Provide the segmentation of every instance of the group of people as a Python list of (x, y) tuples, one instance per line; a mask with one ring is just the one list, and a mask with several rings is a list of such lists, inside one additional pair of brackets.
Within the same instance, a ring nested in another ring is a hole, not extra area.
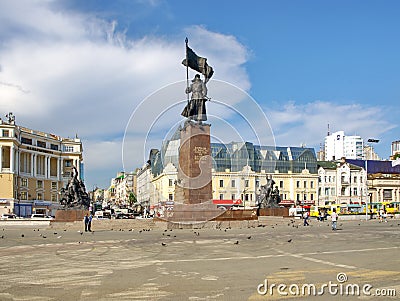
[(84, 216), (85, 232), (91, 232), (91, 225), (93, 217), (92, 214), (87, 213), (85, 217)]
[(385, 207), (382, 208), (377, 212), (379, 221), (380, 223), (383, 222), (387, 222), (387, 212)]
[[(332, 226), (332, 230), (335, 231), (337, 230), (337, 225), (338, 215), (336, 211), (336, 208), (333, 208), (331, 216)], [(308, 223), (310, 215), (308, 211), (305, 211), (303, 217), (303, 225), (305, 226), (309, 226), (309, 223)], [(323, 217), (321, 220), (319, 216), (319, 220), (323, 221)]]

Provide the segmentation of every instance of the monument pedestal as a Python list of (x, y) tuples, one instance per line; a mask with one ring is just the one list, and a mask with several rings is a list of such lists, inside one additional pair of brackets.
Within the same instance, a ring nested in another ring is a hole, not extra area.
[(65, 209), (63, 210), (57, 210), (56, 213), (55, 217), (54, 222), (66, 222), (83, 221), (85, 215), (90, 212), (88, 210), (80, 209)]
[(173, 210), (167, 214), (165, 218), (169, 221), (192, 221), (194, 222), (211, 220), (222, 213), (212, 202), (212, 173), (211, 175), (212, 162), (210, 142), (210, 124), (200, 124), (193, 122), (187, 121), (181, 130), (180, 135), (180, 144), (178, 174), (178, 178), (175, 188), (175, 200)]

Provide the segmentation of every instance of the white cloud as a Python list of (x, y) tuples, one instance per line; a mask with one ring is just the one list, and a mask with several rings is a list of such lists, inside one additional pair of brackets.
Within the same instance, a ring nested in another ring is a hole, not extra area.
[[(118, 31), (117, 22), (107, 22), (92, 16), (61, 9), (58, 2), (48, 1), (1, 1), (0, 22), (0, 108), (1, 113), (13, 112), (16, 116), (17, 124), (66, 137), (78, 135), (84, 141), (85, 157), (85, 176), (88, 184), (108, 185), (109, 181), (121, 167), (121, 144), (118, 151), (118, 141), (122, 141), (123, 134), (132, 112), (141, 101), (162, 87), (185, 79), (185, 69), (181, 63), (185, 52), (183, 40), (179, 41), (165, 37), (146, 36), (135, 40), (130, 39), (123, 31)], [(211, 66), (215, 68), (215, 77), (225, 80), (244, 89), (249, 89), (250, 85), (243, 63), (247, 60), (247, 50), (234, 37), (212, 32), (202, 27), (195, 26), (186, 29), (185, 33), (190, 37), (190, 45), (199, 55), (207, 57)], [(160, 110), (159, 104), (184, 100), (185, 95), (183, 91), (167, 93), (167, 97), (177, 97), (170, 100), (158, 100), (151, 106), (147, 107), (135, 121), (135, 125), (143, 123), (151, 115), (153, 110)], [(168, 123), (164, 123), (159, 128), (168, 132)], [(148, 128), (141, 128), (141, 133), (146, 134)], [(210, 41), (206, 44), (201, 43), (202, 39)], [(100, 178), (99, 168), (103, 171)], [(214, 95), (219, 95), (216, 88)], [(233, 97), (233, 101), (240, 101)]]
[(273, 109), (265, 110), (274, 131), (277, 145), (299, 145), (303, 143), (310, 147), (314, 147), (319, 150), (319, 145), (327, 134), (329, 123), (331, 132), (342, 130), (348, 135), (358, 135), (365, 139), (369, 137), (378, 137), (395, 127), (385, 117), (388, 113), (381, 107), (375, 107), (358, 104), (340, 105), (325, 101), (317, 101), (302, 105), (291, 102), (280, 109)]

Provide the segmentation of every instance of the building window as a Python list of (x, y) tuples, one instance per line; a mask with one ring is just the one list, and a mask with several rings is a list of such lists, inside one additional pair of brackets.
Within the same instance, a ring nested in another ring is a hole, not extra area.
[(64, 152), (74, 152), (74, 147), (72, 146), (64, 145), (63, 150), (64, 148)]
[(42, 148), (46, 148), (46, 142), (41, 141), (37, 141), (37, 146)]
[(32, 139), (27, 138), (23, 137), (21, 137), (21, 143), (24, 144), (32, 145)]
[(304, 181), (303, 186), (304, 184), (304, 188), (307, 188), (307, 181)]
[(245, 194), (245, 201), (249, 201), (249, 194)]
[(234, 188), (236, 187), (236, 183), (235, 180), (232, 180), (231, 183), (231, 187)]
[(384, 200), (391, 200), (392, 198), (392, 189), (384, 189), (383, 192), (383, 196)]
[(57, 194), (51, 194), (51, 201), (53, 202), (57, 202)]
[(9, 130), (3, 130), (2, 132), (2, 136), (5, 137), (9, 137)]
[(22, 191), (21, 194), (21, 200), (27, 200), (28, 199), (28, 195), (26, 191)]
[(299, 188), (300, 188), (300, 181), (296, 181), (296, 187)]
[(231, 197), (232, 200), (235, 200), (236, 198), (235, 194), (232, 194)]
[(58, 145), (52, 144), (50, 144), (50, 149), (55, 150), (59, 151), (57, 150), (59, 150)]
[(354, 187), (353, 190), (353, 195), (356, 196), (357, 194), (357, 187)]
[(173, 194), (169, 194), (169, 201), (173, 201)]
[(46, 160), (45, 156), (39, 155), (36, 158), (37, 163), (36, 166), (37, 169), (36, 170), (38, 175), (40, 175), (44, 176), (45, 174), (45, 160)]
[(173, 180), (171, 179), (169, 179), (169, 187), (172, 187), (173, 185)]
[(325, 193), (324, 194), (325, 196), (329, 196), (329, 188), (325, 188)]
[(307, 200), (307, 194), (304, 194), (303, 199), (303, 200)]
[(310, 194), (310, 200), (313, 201), (314, 199), (314, 194)]
[(27, 187), (28, 186), (28, 182), (27, 178), (21, 178), (21, 187)]
[(37, 188), (41, 189), (42, 187), (43, 189), (43, 181), (42, 180), (38, 180), (37, 183)]
[(353, 181), (353, 183), (357, 183), (357, 178), (358, 177), (354, 176)]
[(255, 181), (255, 186), (258, 187), (260, 186), (260, 182), (257, 178)]
[(56, 190), (57, 190), (57, 182), (51, 182), (51, 189)]
[(299, 201), (300, 201), (300, 194), (296, 194), (296, 200)]
[(280, 188), (284, 188), (283, 187), (284, 182), (282, 181), (280, 181), (279, 186)]
[(38, 193), (37, 196), (37, 200), (42, 200), (43, 198), (42, 193)]
[(53, 177), (57, 177), (58, 171), (58, 159), (56, 158), (50, 158), (50, 176)]
[(219, 187), (223, 187), (224, 185), (223, 180), (219, 180)]
[(310, 187), (313, 188), (314, 188), (314, 182), (312, 180), (310, 183)]
[(23, 152), (21, 152), (20, 155), (20, 171), (23, 173), (30, 173), (31, 171), (31, 154)]
[(219, 194), (219, 199), (222, 200), (224, 199), (224, 194)]
[(249, 187), (249, 180), (245, 180), (245, 187)]
[(72, 160), (65, 160), (65, 167), (72, 167)]

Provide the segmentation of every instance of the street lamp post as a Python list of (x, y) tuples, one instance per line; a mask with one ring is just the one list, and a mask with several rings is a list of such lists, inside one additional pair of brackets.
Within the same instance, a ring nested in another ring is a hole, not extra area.
[[(366, 194), (365, 192), (366, 198), (365, 202), (366, 210), (366, 222), (368, 219), (368, 205), (370, 197), (369, 193), (368, 192), (368, 159), (367, 157), (365, 161), (366, 179)], [(371, 144), (372, 143), (377, 143), (381, 140), (377, 139), (373, 139), (371, 138), (366, 141)], [(372, 147), (371, 148), (372, 150)], [(371, 217), (372, 219), (372, 216)]]

